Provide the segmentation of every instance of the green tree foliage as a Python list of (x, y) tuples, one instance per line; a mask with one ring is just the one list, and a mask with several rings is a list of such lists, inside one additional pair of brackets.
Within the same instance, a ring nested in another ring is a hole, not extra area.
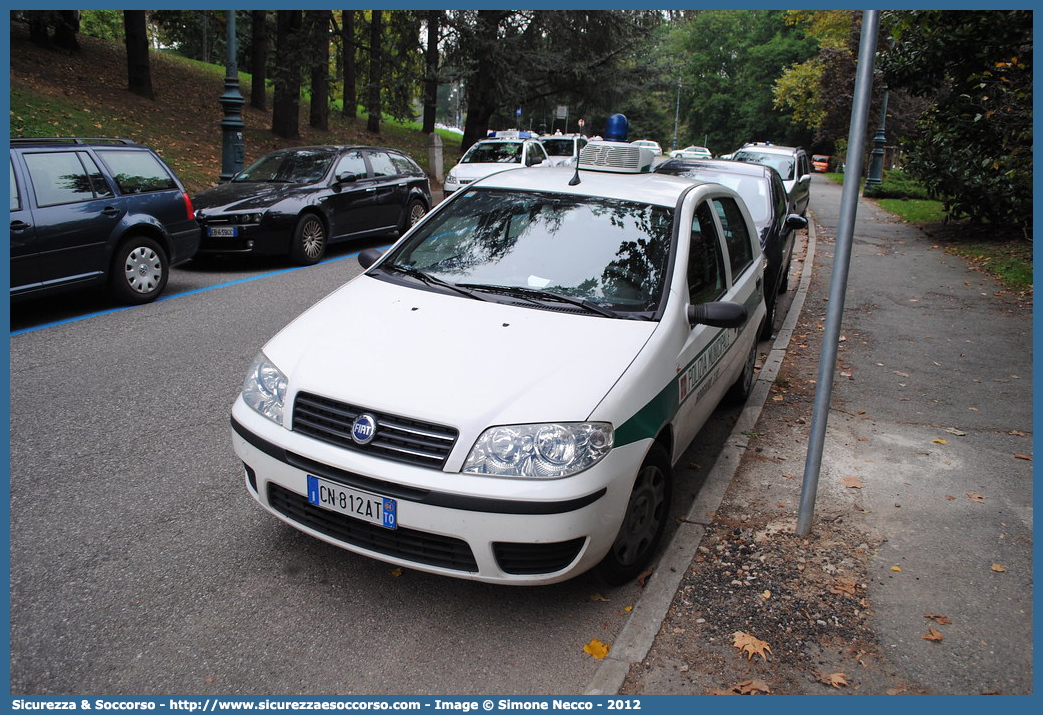
[[(446, 14), (447, 38), (446, 79), (463, 83), (467, 117), (461, 148), (466, 148), (492, 128), (516, 126), (515, 108), (522, 108), (524, 117), (551, 118), (556, 105), (567, 105), (573, 122), (580, 117), (606, 116), (619, 108), (622, 98), (635, 95), (634, 89), (648, 85), (650, 78), (641, 76), (641, 56), (653, 54), (652, 29), (663, 17), (650, 12), (542, 10), (512, 11), (504, 10), (453, 11)], [(600, 131), (594, 120), (588, 131)]]
[(917, 95), (934, 99), (936, 104), (920, 117), (921, 137), (906, 144), (909, 154), (908, 170), (944, 201), (949, 216), (1016, 224), (1031, 231), (1032, 218), (1032, 13), (1028, 11), (916, 11), (887, 13), (894, 40), (893, 48), (882, 55), (880, 63), (889, 87), (901, 87)]
[(813, 56), (819, 45), (799, 27), (786, 22), (784, 12), (743, 10), (733, 11), (695, 11), (688, 21), (677, 27), (671, 34), (669, 51), (679, 60), (682, 83), (681, 111), (683, 132), (692, 139), (706, 137), (711, 149), (718, 153), (731, 151), (745, 142), (769, 140), (781, 144), (808, 144), (811, 138), (811, 131), (791, 115), (776, 111), (773, 89), (776, 81), (788, 68)]
[(81, 34), (117, 42), (124, 42), (123, 13), (117, 10), (81, 10), (80, 30)]

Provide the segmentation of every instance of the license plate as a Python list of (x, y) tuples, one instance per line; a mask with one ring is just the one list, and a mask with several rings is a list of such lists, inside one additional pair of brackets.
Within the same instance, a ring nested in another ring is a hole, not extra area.
[(308, 475), (308, 499), (311, 504), (340, 513), (390, 529), (397, 529), (397, 500), (374, 495), (345, 487), (339, 484)]
[(236, 226), (212, 226), (207, 228), (207, 235), (210, 237), (235, 237), (238, 235)]

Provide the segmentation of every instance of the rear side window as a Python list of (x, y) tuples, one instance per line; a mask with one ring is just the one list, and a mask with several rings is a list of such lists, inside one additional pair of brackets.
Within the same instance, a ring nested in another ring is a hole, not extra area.
[(155, 155), (145, 151), (125, 151), (97, 150), (98, 154), (109, 168), (122, 194), (131, 194), (170, 190), (179, 188), (173, 178)]
[(389, 154), (382, 152), (368, 152), (374, 176), (378, 177), (395, 176), (400, 172), (392, 160)]
[(746, 223), (738, 206), (733, 199), (726, 197), (722, 197), (713, 199), (724, 233), (725, 242), (728, 248), (733, 280), (739, 276), (753, 261), (751, 242)]
[(422, 173), (422, 169), (410, 159), (404, 155), (394, 154), (389, 154), (391, 160), (400, 174), (417, 174)]
[(27, 153), (23, 156), (31, 178), (38, 207), (50, 206), (81, 202), (111, 196), (111, 191), (91, 157), (83, 152), (45, 152), (43, 153)]
[(714, 300), (725, 291), (725, 269), (717, 229), (707, 204), (703, 203), (697, 208), (691, 231), (687, 276), (691, 304), (695, 305)]

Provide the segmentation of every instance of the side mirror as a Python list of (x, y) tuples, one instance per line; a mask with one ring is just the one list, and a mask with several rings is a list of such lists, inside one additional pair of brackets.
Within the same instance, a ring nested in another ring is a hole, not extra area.
[(786, 218), (784, 227), (786, 231), (806, 229), (809, 220), (797, 214), (789, 214)]
[(357, 180), (357, 175), (351, 172), (345, 171), (337, 174), (336, 181), (339, 183), (346, 183), (353, 182)]
[(745, 306), (739, 303), (720, 301), (715, 301), (696, 305), (690, 305), (687, 312), (689, 324), (693, 327), (698, 324), (721, 328), (737, 328), (745, 324), (748, 316)]
[(378, 260), (382, 254), (382, 250), (375, 248), (369, 248), (360, 252), (358, 256), (358, 260), (363, 269), (367, 269), (373, 265)]

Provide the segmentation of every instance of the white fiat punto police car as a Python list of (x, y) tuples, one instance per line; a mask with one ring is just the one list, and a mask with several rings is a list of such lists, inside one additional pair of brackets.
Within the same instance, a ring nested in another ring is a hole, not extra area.
[(672, 467), (723, 397), (745, 399), (753, 384), (758, 335), (765, 316), (760, 245), (748, 210), (730, 188), (648, 172), (654, 159), (650, 150), (620, 142), (592, 141), (582, 152), (578, 169), (518, 169), (479, 180), (445, 201), (384, 253), (371, 249), (359, 255), (365, 271), (294, 320), (264, 346), (251, 367), (231, 413), (234, 448), (244, 464), (248, 491), (264, 508), (291, 525), (331, 544), (400, 566), (484, 582), (537, 585), (562, 581), (595, 567), (609, 583), (622, 583), (641, 574), (656, 553), (670, 506)]

